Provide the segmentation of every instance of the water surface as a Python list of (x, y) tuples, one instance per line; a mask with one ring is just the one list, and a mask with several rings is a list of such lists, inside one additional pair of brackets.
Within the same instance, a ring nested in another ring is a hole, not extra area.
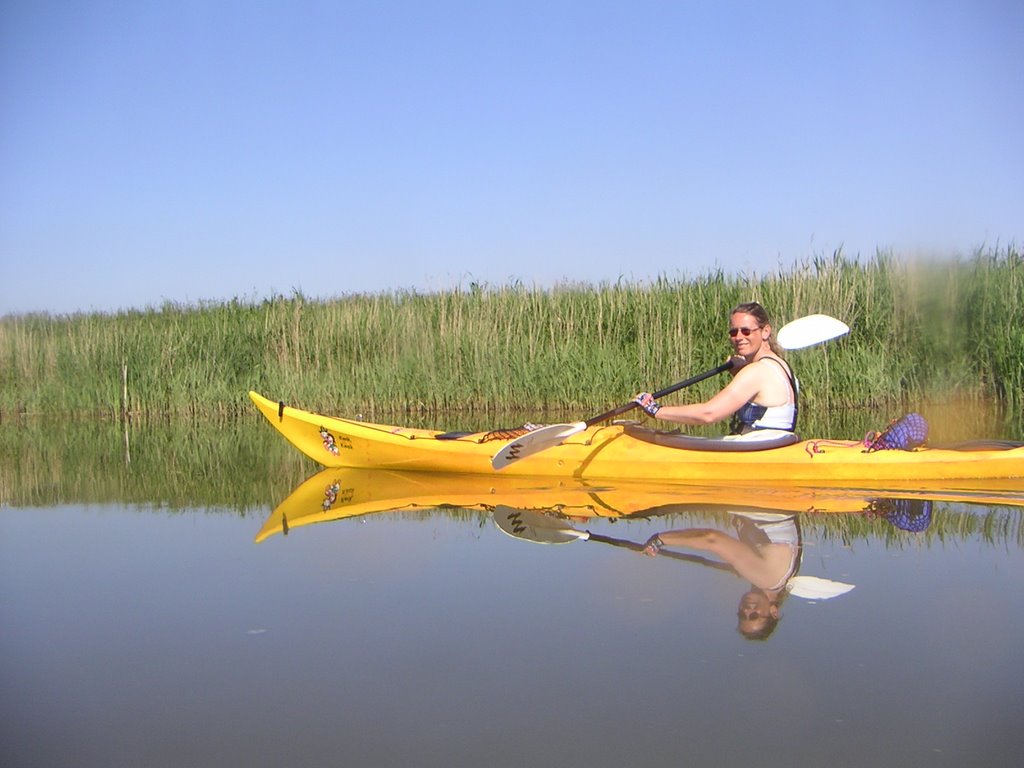
[[(162, 476), (138, 450), (127, 464), (116, 441), (103, 461), (89, 464), (66, 454), (49, 476), (35, 460), (20, 456), (27, 483), (18, 486), (8, 477), (0, 520), (0, 762), (6, 766), (633, 765), (1016, 765), (1024, 748), (1021, 639), (1024, 634), (1024, 488), (993, 489), (990, 493), (887, 494), (763, 489), (723, 492), (698, 488), (474, 486), (362, 473), (320, 473), (258, 437), (226, 435), (250, 467), (225, 463), (217, 449), (164, 459)], [(833, 598), (782, 596), (781, 618), (768, 639), (750, 640), (738, 630), (741, 600), (752, 584), (734, 572), (669, 556), (674, 551), (721, 561), (707, 552), (667, 546), (655, 557), (628, 547), (669, 531), (701, 529), (740, 539), (736, 513), (764, 522), (771, 513), (797, 522), (803, 552), (798, 573), (854, 588)], [(521, 531), (501, 530), (494, 520), (517, 512)]]

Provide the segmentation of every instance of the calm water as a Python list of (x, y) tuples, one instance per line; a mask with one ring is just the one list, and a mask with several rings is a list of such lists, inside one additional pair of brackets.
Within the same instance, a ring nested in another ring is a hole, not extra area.
[[(717, 493), (714, 489), (483, 487), (377, 473), (319, 473), (271, 449), (256, 478), (206, 457), (175, 465), (164, 456), (164, 478), (143, 470), (137, 444), (132, 459), (79, 465), (69, 456), (52, 476), (23, 455), (18, 460), (23, 486), (6, 477), (0, 521), (0, 764), (6, 766), (437, 766), (892, 765), (1017, 765), (1024, 745), (1024, 655), (1024, 486), (996, 498), (949, 494), (932, 500), (906, 492), (898, 505), (876, 495), (770, 491)], [(768, 639), (752, 641), (739, 632), (737, 612), (752, 582), (738, 573), (670, 556), (673, 551), (721, 561), (717, 553), (667, 545), (656, 557), (617, 544), (693, 529), (712, 531), (731, 556), (768, 547), (801, 547), (798, 575), (854, 588), (834, 597), (783, 596), (781, 618)], [(208, 474), (206, 502), (189, 501), (185, 478)]]

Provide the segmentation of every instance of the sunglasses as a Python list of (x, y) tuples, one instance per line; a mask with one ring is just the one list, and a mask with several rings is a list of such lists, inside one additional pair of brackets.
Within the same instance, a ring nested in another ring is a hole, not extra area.
[(743, 610), (737, 612), (737, 617), (742, 620), (753, 621), (763, 618), (769, 618), (771, 614), (765, 613), (760, 613), (756, 610), (747, 612)]
[(741, 328), (731, 327), (728, 332), (730, 337), (734, 338), (741, 333), (745, 337), (749, 337), (754, 332), (762, 328), (759, 326), (754, 328), (740, 327)]

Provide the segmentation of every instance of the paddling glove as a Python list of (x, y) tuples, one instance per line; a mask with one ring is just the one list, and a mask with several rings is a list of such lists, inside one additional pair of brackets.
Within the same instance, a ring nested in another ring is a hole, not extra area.
[(652, 417), (656, 416), (661, 407), (660, 404), (655, 401), (650, 393), (645, 392), (636, 396), (635, 401), (642, 409)]

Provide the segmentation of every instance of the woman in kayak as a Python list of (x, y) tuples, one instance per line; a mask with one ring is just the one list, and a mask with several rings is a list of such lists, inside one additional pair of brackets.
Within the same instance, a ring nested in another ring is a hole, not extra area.
[(735, 353), (731, 360), (733, 377), (730, 383), (707, 402), (673, 406), (663, 406), (654, 400), (650, 393), (637, 394), (636, 401), (651, 417), (689, 425), (709, 425), (733, 417), (732, 434), (744, 434), (757, 430), (796, 431), (798, 386), (789, 366), (782, 358), (775, 342), (769, 315), (758, 302), (737, 305), (730, 313), (729, 337)]
[(726, 565), (730, 571), (750, 582), (750, 588), (741, 596), (737, 612), (739, 633), (752, 640), (766, 640), (774, 631), (781, 616), (781, 605), (788, 593), (787, 586), (799, 569), (802, 551), (802, 539), (796, 515), (789, 514), (729, 512), (738, 535), (732, 536), (714, 529), (697, 528), (668, 531), (652, 536), (646, 543), (643, 553), (650, 556), (659, 555), (664, 547), (676, 547), (708, 552), (718, 556), (723, 563), (706, 562), (716, 567)]

